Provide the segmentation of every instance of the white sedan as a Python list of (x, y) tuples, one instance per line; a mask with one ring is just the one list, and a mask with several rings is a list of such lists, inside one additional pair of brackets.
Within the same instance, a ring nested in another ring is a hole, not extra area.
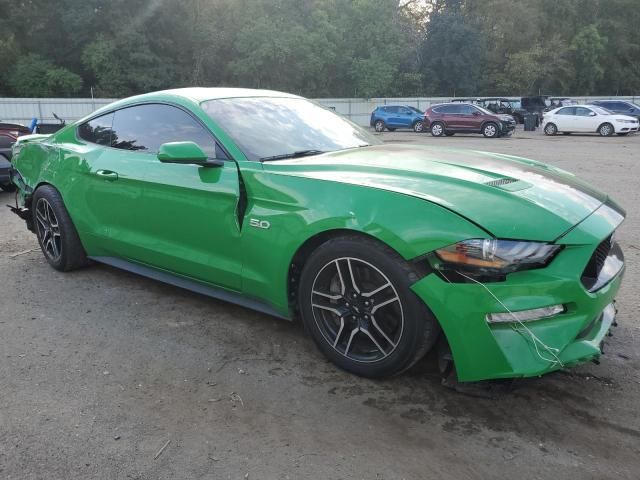
[(543, 119), (543, 130), (546, 135), (554, 135), (559, 132), (566, 134), (576, 132), (587, 132), (598, 133), (602, 136), (609, 136), (615, 133), (619, 135), (626, 135), (633, 132), (637, 132), (639, 127), (638, 119), (630, 116), (616, 114), (598, 106), (590, 105), (571, 106), (561, 107), (545, 113)]

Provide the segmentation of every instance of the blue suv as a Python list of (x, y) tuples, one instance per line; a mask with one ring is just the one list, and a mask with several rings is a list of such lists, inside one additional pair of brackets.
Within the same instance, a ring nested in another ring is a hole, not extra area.
[(378, 107), (371, 113), (370, 124), (378, 132), (382, 132), (385, 128), (389, 131), (393, 131), (399, 128), (410, 128), (417, 132), (422, 132), (424, 128), (423, 119), (424, 121), (424, 113), (414, 107), (403, 105), (387, 105)]

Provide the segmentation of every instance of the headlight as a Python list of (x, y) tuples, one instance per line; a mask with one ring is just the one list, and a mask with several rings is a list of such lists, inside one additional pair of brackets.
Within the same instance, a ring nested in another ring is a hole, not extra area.
[(434, 268), (441, 271), (459, 271), (476, 276), (499, 277), (494, 279), (504, 279), (505, 275), (516, 271), (542, 267), (548, 264), (555, 255), (561, 248), (561, 246), (547, 243), (496, 239), (470, 239), (436, 250), (435, 257), (431, 263)]

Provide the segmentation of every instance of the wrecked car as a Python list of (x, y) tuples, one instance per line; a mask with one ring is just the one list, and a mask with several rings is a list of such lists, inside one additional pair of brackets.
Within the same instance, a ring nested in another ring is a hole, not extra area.
[(624, 210), (610, 198), (564, 170), (511, 155), (407, 144), (385, 144), (363, 129), (315, 103), (298, 96), (263, 90), (193, 88), (150, 93), (115, 102), (51, 135), (21, 136), (14, 147), (12, 179), (18, 190), (15, 211), (36, 235), (44, 256), (54, 269), (64, 272), (87, 266), (90, 259), (286, 319), (300, 319), (321, 351), (338, 366), (359, 376), (384, 377), (406, 371), (438, 343), (444, 359), (452, 359), (459, 381), (535, 376), (599, 358), (603, 340), (616, 318), (614, 300), (622, 280), (625, 259), (614, 235), (625, 216)]

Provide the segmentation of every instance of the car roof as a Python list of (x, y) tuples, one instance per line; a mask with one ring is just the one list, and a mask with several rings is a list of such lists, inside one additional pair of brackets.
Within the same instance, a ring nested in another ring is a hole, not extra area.
[(509, 101), (509, 99), (505, 97), (483, 97), (478, 100), (485, 101), (492, 100)]
[(152, 92), (125, 98), (112, 103), (97, 110), (83, 119), (97, 116), (106, 112), (126, 106), (138, 103), (151, 102), (164, 102), (162, 101), (199, 104), (205, 101), (232, 98), (268, 97), (275, 98), (303, 98), (295, 95), (277, 91), (256, 89), (240, 88), (214, 87), (189, 87), (185, 88), (172, 89)]

